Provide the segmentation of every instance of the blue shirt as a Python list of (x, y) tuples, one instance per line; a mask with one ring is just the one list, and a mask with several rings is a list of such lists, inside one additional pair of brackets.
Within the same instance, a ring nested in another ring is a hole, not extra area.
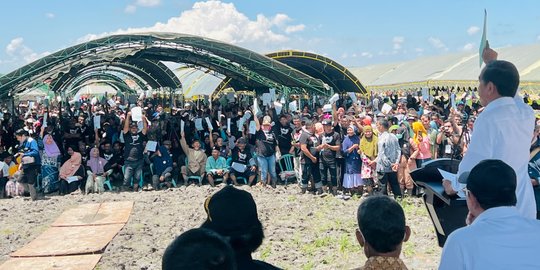
[(27, 138), (23, 144), (19, 147), (19, 151), (23, 153), (23, 157), (33, 157), (35, 161), (34, 165), (39, 165), (41, 164), (41, 160), (38, 146), (37, 141), (32, 138)]

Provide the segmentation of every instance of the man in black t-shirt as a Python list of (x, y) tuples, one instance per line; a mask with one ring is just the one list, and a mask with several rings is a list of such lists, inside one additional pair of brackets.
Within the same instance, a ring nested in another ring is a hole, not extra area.
[(245, 138), (239, 138), (236, 143), (237, 145), (232, 151), (232, 164), (230, 170), (230, 175), (231, 179), (235, 185), (238, 185), (237, 178), (241, 177), (247, 180), (250, 187), (255, 179), (257, 167), (256, 166), (250, 151), (246, 147), (246, 142)]
[(125, 121), (123, 131), (123, 136), (125, 144), (124, 149), (124, 162), (125, 166), (123, 188), (127, 189), (130, 185), (132, 175), (134, 179), (133, 184), (133, 190), (137, 191), (139, 187), (139, 181), (141, 177), (144, 161), (143, 155), (144, 149), (143, 143), (146, 139), (146, 135), (148, 127), (147, 119), (144, 115), (142, 116), (143, 128), (141, 132), (138, 132), (138, 126), (136, 122), (131, 123), (131, 112), (128, 112)]
[(83, 140), (82, 132), (80, 128), (81, 127), (77, 125), (77, 121), (75, 117), (71, 117), (67, 126), (64, 127), (64, 137), (63, 135), (65, 146), (64, 144), (65, 149), (66, 149), (71, 146), (75, 149), (78, 149), (78, 143), (82, 138)]
[[(321, 149), (319, 153), (320, 160), (319, 161), (319, 166), (322, 184), (326, 186), (331, 187), (333, 195), (337, 195), (337, 166), (336, 155), (341, 149), (341, 140), (340, 135), (333, 130), (332, 124), (331, 120), (327, 119), (322, 122), (324, 129), (324, 133), (320, 135), (319, 140), (319, 148)], [(330, 176), (331, 183), (328, 185), (328, 172)]]
[(313, 124), (309, 119), (305, 123), (305, 128), (302, 133), (299, 140), (300, 141), (301, 155), (302, 174), (301, 193), (304, 194), (307, 190), (309, 180), (312, 175), (315, 185), (316, 190), (317, 188), (317, 193), (322, 194), (322, 185), (319, 173), (318, 167), (319, 147), (319, 143), (317, 138), (314, 133), (315, 129)]
[(292, 154), (294, 153), (294, 148), (292, 145), (292, 136), (293, 130), (288, 120), (286, 115), (281, 115), (277, 124), (273, 126), (274, 132), (277, 136), (278, 145), (281, 155)]

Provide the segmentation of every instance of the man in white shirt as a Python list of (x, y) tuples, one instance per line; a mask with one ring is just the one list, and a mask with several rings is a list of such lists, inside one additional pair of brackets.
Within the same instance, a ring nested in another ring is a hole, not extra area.
[(522, 270), (533, 269), (540, 269), (540, 261), (537, 256), (540, 249), (540, 221), (523, 217), (515, 206), (517, 201), (515, 192), (517, 180), (515, 171), (508, 165), (500, 160), (484, 160), (474, 167), (470, 173), (464, 173), (460, 180), (466, 180), (467, 188), (467, 204), (469, 211), (469, 215), (467, 219), (469, 226), (458, 229), (450, 234), (443, 249), (439, 270), (449, 269), (453, 270), (466, 269), (518, 269)]
[[(497, 60), (497, 53), (488, 47), (484, 52), (483, 57), (486, 64), (479, 77), (479, 83), (478, 92), (481, 104), (485, 107), (483, 111), (476, 120), (468, 149), (459, 166), (458, 175), (466, 171), (470, 171), (476, 164), (485, 159), (500, 159), (507, 163), (517, 172), (517, 186), (516, 190), (517, 202), (517, 208), (523, 217), (536, 218), (536, 208), (533, 190), (528, 174), (529, 148), (535, 125), (535, 117), (532, 108), (524, 103), (522, 99), (516, 94), (519, 83), (519, 74), (515, 66), (511, 62)], [(443, 183), (446, 193), (452, 195), (464, 188), (457, 183), (444, 180)]]

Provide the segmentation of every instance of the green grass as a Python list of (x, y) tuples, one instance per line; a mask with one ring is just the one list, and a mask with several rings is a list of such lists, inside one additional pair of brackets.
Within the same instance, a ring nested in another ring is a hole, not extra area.
[(265, 260), (269, 257), (271, 253), (272, 247), (271, 245), (267, 245), (267, 246), (263, 248), (260, 252), (260, 259), (264, 261)]

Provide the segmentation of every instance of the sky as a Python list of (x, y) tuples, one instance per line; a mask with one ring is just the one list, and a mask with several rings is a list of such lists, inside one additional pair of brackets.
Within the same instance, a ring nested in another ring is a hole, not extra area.
[(424, 0), (395, 1), (387, 0), (368, 1), (358, 0), (329, 1), (315, 0), (272, 0), (204, 1), (170, 0), (95, 0), (91, 1), (73, 0), (51, 0), (47, 1), (29, 0), (8, 0), (2, 2), (2, 15), (0, 19), (0, 74), (5, 74), (58, 50), (97, 38), (112, 34), (155, 31), (194, 34), (224, 41), (262, 53), (290, 49), (314, 52), (330, 58), (348, 67), (353, 67), (410, 60), (420, 57), (465, 52), (477, 53), (482, 33), (483, 10), (488, 9), (487, 37), (492, 48), (540, 43), (540, 1), (534, 0), (507, 1), (495, 0), (454, 0), (450, 1)]

